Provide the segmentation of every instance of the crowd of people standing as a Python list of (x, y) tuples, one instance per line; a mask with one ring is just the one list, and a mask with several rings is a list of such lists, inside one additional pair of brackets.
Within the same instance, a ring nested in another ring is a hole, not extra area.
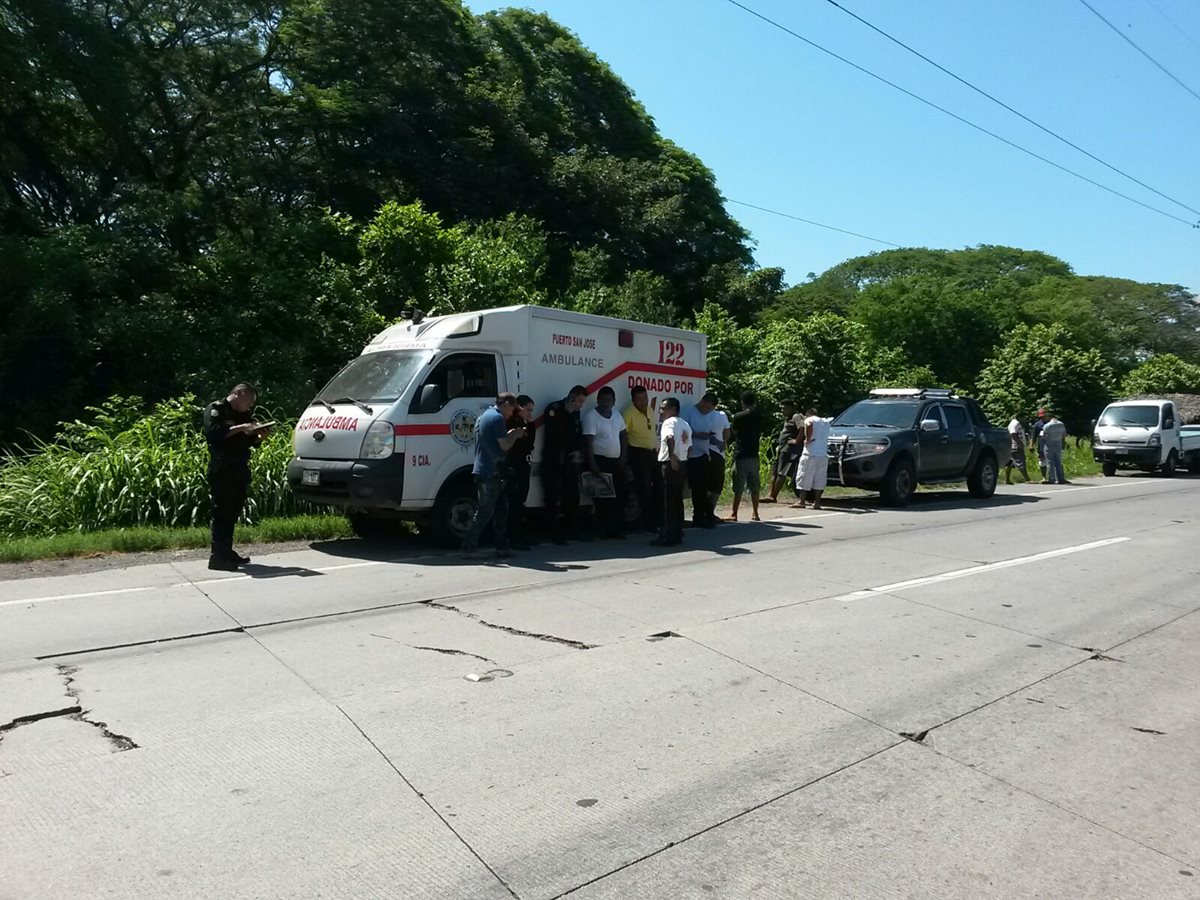
[[(616, 392), (608, 385), (597, 390), (594, 408), (581, 412), (589, 391), (578, 384), (563, 398), (547, 404), (540, 421), (543, 437), (539, 473), (545, 524), (552, 542), (589, 541), (594, 535), (581, 519), (581, 499), (585, 494), (592, 499), (595, 529), (604, 537), (625, 537), (632, 529), (655, 535), (653, 546), (675, 546), (683, 542), (685, 487), (691, 496), (691, 526), (708, 529), (719, 525), (716, 508), (725, 486), (728, 454), (732, 452), (733, 507), (723, 521), (737, 521), (744, 497), (749, 497), (752, 521), (759, 521), (759, 503), (775, 503), (785, 483), (792, 482), (801, 508), (811, 501), (818, 509), (826, 478), (829, 421), (810, 409), (802, 416), (790, 401), (779, 405), (785, 423), (772, 453), (769, 496), (761, 496), (761, 445), (766, 423), (753, 392), (741, 395), (741, 409), (730, 418), (710, 391), (685, 408), (674, 396), (663, 399), (655, 411), (644, 386), (632, 386), (624, 413), (616, 409)], [(532, 397), (505, 393), (476, 421), (475, 477), (478, 507), (463, 544), (464, 555), (480, 558), (479, 541), (490, 524), (494, 537), (496, 555), (504, 559), (530, 546), (531, 532), (525, 506), (533, 480), (533, 453), (537, 424)]]
[(1018, 416), (1014, 415), (1007, 426), (1010, 439), (1011, 456), (1005, 467), (1005, 484), (1012, 484), (1011, 476), (1014, 467), (1027, 483), (1030, 479), (1026, 461), (1027, 447), (1030, 443), (1036, 449), (1042, 484), (1070, 484), (1065, 476), (1063, 459), (1068, 431), (1066, 426), (1052, 410), (1038, 409), (1037, 415), (1028, 433)]

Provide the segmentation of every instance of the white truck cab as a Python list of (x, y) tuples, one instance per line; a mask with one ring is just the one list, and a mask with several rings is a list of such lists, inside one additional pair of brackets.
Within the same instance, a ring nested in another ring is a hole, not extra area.
[(1094, 429), (1092, 445), (1094, 460), (1101, 463), (1104, 475), (1113, 476), (1119, 468), (1137, 468), (1146, 472), (1161, 470), (1164, 475), (1173, 475), (1179, 466), (1188, 466), (1193, 472), (1200, 471), (1200, 433), (1183, 425), (1174, 402), (1168, 399), (1151, 399), (1126, 400), (1110, 403), (1097, 421)]
[[(576, 383), (587, 388), (593, 406), (595, 392), (604, 384), (615, 388), (619, 412), (629, 407), (629, 389), (638, 383), (647, 387), (653, 410), (661, 397), (676, 396), (684, 407), (695, 403), (706, 389), (706, 336), (701, 333), (534, 306), (512, 307), (414, 320), (388, 327), (331, 379), (301, 415), (295, 430), (294, 457), (288, 468), (288, 482), (299, 499), (344, 510), (359, 534), (379, 533), (389, 520), (413, 520), (447, 543), (462, 539), (474, 513), (475, 491), (472, 476), (475, 420), (505, 391), (534, 397), (536, 425), (546, 405), (563, 398)], [(527, 507), (542, 506), (538, 465), (543, 440), (539, 427), (532, 460), (532, 482)]]

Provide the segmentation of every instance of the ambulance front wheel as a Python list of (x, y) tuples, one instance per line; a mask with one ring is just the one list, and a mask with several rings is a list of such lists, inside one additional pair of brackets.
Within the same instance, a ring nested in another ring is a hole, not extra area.
[(458, 480), (446, 486), (438, 498), (433, 509), (429, 526), (436, 541), (446, 546), (456, 547), (461, 545), (474, 518), (477, 504), (475, 487), (472, 481)]
[(363, 539), (376, 539), (392, 537), (401, 533), (404, 529), (403, 523), (396, 519), (385, 518), (361, 512), (347, 513), (347, 519), (351, 529), (356, 536)]

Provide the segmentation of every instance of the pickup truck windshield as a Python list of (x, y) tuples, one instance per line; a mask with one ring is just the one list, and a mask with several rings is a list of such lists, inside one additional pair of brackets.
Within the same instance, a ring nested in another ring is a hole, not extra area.
[(343, 398), (352, 398), (356, 401), (367, 402), (391, 402), (400, 397), (425, 362), (425, 354), (411, 351), (380, 351), (359, 356), (342, 369), (317, 395), (320, 400), (337, 402)]
[(1132, 406), (1108, 407), (1098, 421), (1098, 425), (1107, 425), (1123, 427), (1141, 427), (1152, 428), (1157, 426), (1159, 422), (1159, 407), (1151, 405), (1138, 405)]
[(856, 403), (836, 418), (833, 424), (836, 427), (865, 427), (910, 428), (914, 426), (919, 404), (908, 401), (889, 401), (869, 400)]

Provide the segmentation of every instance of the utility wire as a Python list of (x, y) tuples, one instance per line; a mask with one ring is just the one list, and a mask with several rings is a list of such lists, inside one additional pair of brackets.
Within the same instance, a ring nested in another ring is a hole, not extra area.
[(972, 90), (997, 104), (1026, 122), (1098, 163), (1162, 198), (1200, 216), (1200, 210), (1193, 207), (1157, 189), (1104, 160), (1075, 143), (1036, 121), (990, 93), (954, 73), (932, 59), (843, 6), (835, 0), (825, 1), (893, 43), (901, 47)]
[(1190, 43), (1200, 51), (1200, 43), (1195, 39), (1186, 31), (1153, 0), (1149, 0), (1150, 5)]
[(1000, 142), (1078, 179), (1139, 206), (1192, 228), (1200, 228), (1200, 224), (1196, 223), (1144, 202), (1101, 183), (1022, 146), (931, 101), (805, 37), (797, 32), (735, 0), (726, 0), (732, 5), (795, 38), (817, 50), (842, 62), (860, 72)]
[(902, 247), (901, 245), (862, 234), (786, 213), (737, 200), (726, 198), (726, 202), (739, 205), (777, 216), (808, 224), (825, 229), (860, 238), (873, 242), (896, 248)]
[(1079, 0), (1082, 4), (1111, 29), (1155, 66), (1198, 100), (1200, 100), (1200, 93), (1198, 93), (1167, 69), (1092, 6), (1087, 0)]

